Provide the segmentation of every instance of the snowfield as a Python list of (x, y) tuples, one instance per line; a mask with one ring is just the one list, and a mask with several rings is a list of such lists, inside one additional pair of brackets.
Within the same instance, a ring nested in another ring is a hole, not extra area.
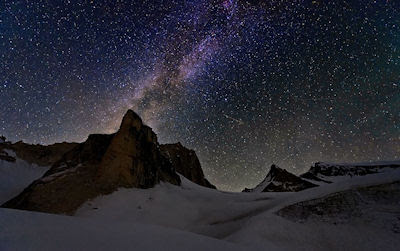
[(210, 250), (245, 250), (239, 246), (228, 242), (186, 232), (154, 225), (133, 224), (125, 222), (117, 222), (97, 221), (72, 217), (46, 214), (6, 209), (0, 209), (0, 250), (94, 250), (191, 250), (195, 251)]
[[(0, 159), (0, 205), (12, 198), (16, 196), (33, 181), (41, 177), (50, 167), (41, 167), (34, 164), (31, 164), (23, 160), (16, 158), (16, 162), (11, 162), (5, 161)], [(16, 157), (15, 153), (10, 150), (4, 150), (10, 155), (8, 156)]]
[[(331, 178), (335, 182), (298, 192), (264, 193), (237, 193), (223, 192), (198, 186), (181, 176), (182, 182), (181, 188), (164, 182), (151, 189), (121, 189), (109, 195), (99, 197), (87, 202), (78, 209), (75, 216), (62, 216), (0, 208), (0, 250), (162, 250), (397, 250), (400, 245), (400, 234), (396, 226), (400, 226), (400, 184), (400, 169), (384, 169), (381, 173), (362, 176), (347, 176)], [(18, 174), (25, 182), (32, 181), (36, 178), (18, 167)], [(9, 173), (2, 170), (9, 166), (0, 161), (0, 181), (6, 180)], [(14, 184), (14, 192), (4, 193), (2, 200), (13, 198), (17, 190)], [(22, 163), (17, 161), (13, 166)]]

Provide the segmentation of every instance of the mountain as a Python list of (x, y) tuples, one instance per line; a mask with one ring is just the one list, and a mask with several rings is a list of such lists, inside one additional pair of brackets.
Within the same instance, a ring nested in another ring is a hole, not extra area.
[(105, 192), (111, 192), (115, 190), (119, 187), (130, 187), (147, 188), (152, 187), (161, 181), (168, 182), (176, 185), (180, 185), (180, 177), (176, 174), (171, 162), (161, 153), (156, 135), (149, 126), (144, 125), (140, 117), (130, 109), (125, 115), (123, 119), (119, 130), (112, 138), (110, 143), (101, 159), (96, 175), (96, 180), (100, 183)]
[(341, 163), (343, 164), (332, 163), (318, 162), (313, 165), (309, 170), (309, 171), (301, 175), (301, 177), (317, 181), (330, 182), (325, 180), (330, 177), (347, 176), (353, 177), (354, 176), (364, 176), (368, 174), (372, 174), (381, 172), (385, 169), (397, 168), (400, 167), (400, 161), (383, 161), (381, 162), (353, 163)]
[[(36, 211), (72, 214), (74, 217), (0, 208), (0, 227), (0, 244), (2, 248), (8, 250), (69, 250), (73, 249), (90, 250), (138, 249), (143, 250), (186, 250), (190, 248), (194, 250), (377, 250), (398, 250), (400, 222), (398, 218), (399, 206), (400, 162), (373, 163), (378, 171), (362, 175), (325, 176), (315, 171), (315, 177), (331, 182), (310, 181), (273, 166), (262, 184), (252, 193), (234, 193), (205, 188), (191, 181), (202, 183), (202, 176), (191, 151), (180, 144), (171, 144), (167, 147), (154, 143), (156, 138), (139, 123), (135, 114), (131, 114), (118, 132), (109, 135), (91, 134), (84, 143), (78, 144), (54, 163), (50, 169), (21, 159), (12, 149), (2, 149), (3, 154), (16, 161), (0, 160), (0, 204), (14, 197), (20, 199), (19, 208), (32, 210), (33, 206), (40, 206)], [(125, 172), (130, 166), (126, 155), (140, 159), (133, 163), (148, 165), (153, 173), (151, 163), (156, 163), (158, 157), (168, 163), (162, 171), (160, 166), (155, 169), (156, 175), (142, 170), (140, 176), (135, 176), (136, 172)], [(290, 191), (298, 188), (304, 181), (319, 184), (313, 188), (289, 193), (264, 193), (260, 191)], [(354, 166), (366, 166), (357, 164), (332, 164), (324, 174), (344, 174), (333, 172), (338, 167), (352, 170)], [(172, 184), (161, 179), (174, 179), (178, 169), (186, 166), (194, 173), (181, 169), (180, 185)], [(157, 177), (161, 181), (146, 189), (140, 189), (131, 184), (151, 184)], [(151, 151), (151, 158), (137, 147)], [(124, 185), (111, 192), (107, 192), (119, 183)], [(170, 174), (166, 168), (171, 166), (174, 172)], [(53, 208), (46, 208), (48, 202)]]
[(195, 151), (186, 148), (179, 142), (175, 144), (167, 144), (161, 145), (161, 150), (164, 155), (168, 157), (177, 172), (181, 174), (188, 179), (197, 184), (209, 188), (216, 189), (216, 187), (209, 182), (205, 177), (198, 158)]
[(194, 151), (186, 149), (181, 144), (160, 146), (156, 135), (149, 126), (144, 125), (140, 117), (130, 109), (125, 115), (118, 131), (114, 134), (107, 135), (103, 134), (91, 134), (86, 141), (76, 145), (69, 151), (62, 155), (40, 179), (36, 180), (19, 195), (3, 204), (3, 207), (62, 214), (73, 214), (78, 207), (88, 200), (103, 194), (109, 194), (122, 187), (129, 188), (150, 188), (161, 182), (167, 182), (178, 186), (182, 182), (175, 170), (179, 170), (185, 177), (201, 185), (214, 188), (205, 178), (196, 155)]
[[(113, 134), (91, 134), (84, 143), (64, 143), (47, 146), (31, 145), (21, 142), (14, 144), (7, 142), (0, 143), (0, 202), (5, 208), (0, 208), (0, 227), (0, 244), (0, 249), (13, 250), (69, 250), (73, 249), (92, 250), (136, 249), (143, 250), (186, 250), (190, 248), (196, 250), (398, 250), (400, 227), (399, 215), (400, 205), (400, 161), (394, 162), (361, 163), (339, 164), (318, 162), (307, 172), (299, 176), (273, 165), (264, 180), (255, 188), (246, 190), (252, 193), (237, 193), (218, 191), (206, 180), (195, 151), (185, 148), (181, 143), (160, 145), (154, 132), (132, 111), (127, 111), (117, 132)], [(68, 214), (74, 217), (51, 214), (46, 213)]]
[(299, 191), (320, 185), (332, 183), (344, 176), (352, 177), (355, 176), (364, 176), (370, 174), (374, 174), (383, 172), (389, 169), (400, 168), (400, 161), (383, 161), (381, 162), (355, 163), (344, 163), (340, 164), (334, 163), (317, 162), (307, 172), (297, 176), (289, 172), (274, 165), (272, 165), (270, 171), (262, 182), (253, 189), (245, 188), (242, 192), (290, 192)]
[(253, 189), (246, 189), (242, 192), (295, 192), (314, 187), (318, 186), (317, 185), (303, 179), (291, 173), (284, 169), (279, 168), (275, 165), (272, 165), (269, 172), (263, 181)]
[(25, 143), (21, 141), (19, 141), (13, 144), (6, 142), (0, 143), (0, 151), (8, 149), (16, 153), (17, 157), (26, 161), (30, 163), (39, 165), (40, 166), (50, 166), (62, 157), (62, 155), (69, 151), (78, 145), (77, 143), (66, 143), (68, 142), (58, 143), (54, 144), (45, 146), (37, 144), (36, 145), (30, 144)]

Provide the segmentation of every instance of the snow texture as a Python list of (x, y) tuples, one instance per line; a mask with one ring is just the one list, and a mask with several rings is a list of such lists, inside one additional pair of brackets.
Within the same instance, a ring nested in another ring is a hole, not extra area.
[(226, 241), (214, 239), (208, 237), (154, 225), (146, 225), (134, 223), (101, 221), (64, 216), (46, 214), (6, 209), (0, 209), (0, 250), (110, 250), (140, 250), (144, 251), (165, 250), (190, 250), (194, 251), (213, 250), (247, 250), (243, 247)]
[(8, 154), (8, 155), (16, 158), (16, 162), (11, 162), (5, 161), (0, 159), (0, 205), (10, 199), (18, 195), (25, 188), (31, 183), (35, 180), (41, 177), (48, 169), (48, 167), (41, 167), (34, 164), (30, 164), (27, 162), (16, 157), (16, 155), (13, 151), (9, 150), (5, 150)]
[[(78, 209), (75, 216), (70, 217), (6, 209), (0, 209), (0, 250), (117, 250), (124, 249), (147, 250), (374, 250), (398, 250), (400, 239), (395, 220), (399, 213), (398, 192), (384, 198), (380, 195), (376, 196), (373, 186), (386, 186), (395, 191), (398, 185), (389, 185), (400, 181), (400, 168), (389, 168), (379, 173), (362, 176), (344, 176), (332, 183), (294, 193), (231, 193), (218, 191), (199, 186), (182, 177), (182, 187), (164, 183), (150, 189), (121, 189), (109, 195), (99, 197), (87, 202)], [(325, 214), (324, 207), (331, 208), (326, 199), (339, 194), (344, 194), (338, 198), (356, 198), (356, 203)], [(298, 207), (294, 211), (289, 208), (300, 203), (312, 207), (316, 205), (324, 209), (308, 217), (297, 217), (303, 213)], [(356, 217), (347, 217), (354, 210), (358, 213)], [(360, 190), (361, 196), (357, 197)]]

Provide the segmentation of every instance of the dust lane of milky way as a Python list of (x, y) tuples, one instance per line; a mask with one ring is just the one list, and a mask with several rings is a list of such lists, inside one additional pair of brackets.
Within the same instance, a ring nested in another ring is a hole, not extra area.
[(7, 1), (0, 2), (0, 132), (10, 139), (44, 144), (62, 141), (82, 141), (91, 133), (109, 133), (115, 131), (125, 111), (130, 108), (138, 112), (157, 133), (162, 143), (179, 141), (197, 151), (208, 179), (221, 189), (234, 191), (257, 184), (265, 175), (270, 164), (275, 163), (296, 173), (304, 171), (315, 161), (337, 161), (344, 162), (400, 159), (400, 3), (396, 1), (330, 1), (282, 0), (264, 1), (250, 0), (142, 1)]

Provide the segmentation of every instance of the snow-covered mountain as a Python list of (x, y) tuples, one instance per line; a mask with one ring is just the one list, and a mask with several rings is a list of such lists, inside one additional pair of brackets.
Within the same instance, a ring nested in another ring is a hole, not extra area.
[(349, 176), (363, 176), (369, 174), (377, 173), (385, 171), (387, 169), (396, 168), (400, 168), (400, 161), (383, 161), (379, 162), (354, 163), (333, 163), (317, 162), (311, 167), (309, 171), (302, 175), (302, 177), (313, 177), (318, 181), (318, 179), (323, 179), (328, 177)]
[(310, 188), (317, 186), (317, 185), (303, 179), (291, 173), (284, 169), (279, 168), (276, 165), (272, 165), (267, 175), (263, 181), (253, 189), (245, 189), (244, 192), (295, 192)]
[[(155, 135), (137, 119), (136, 114), (128, 114), (117, 133), (109, 135), (91, 135), (85, 143), (71, 145), (58, 145), (51, 150), (59, 159), (55, 157), (42, 146), (24, 146), (14, 147), (10, 144), (0, 144), (0, 203), (16, 201), (16, 208), (72, 215), (70, 216), (0, 208), (0, 250), (119, 250), (124, 249), (147, 250), (379, 250), (397, 250), (400, 245), (400, 162), (359, 163), (351, 164), (317, 163), (305, 174), (298, 176), (276, 166), (272, 166), (266, 178), (249, 193), (234, 193), (218, 191), (206, 180), (194, 152), (178, 144), (162, 147), (157, 143)], [(40, 153), (36, 156), (34, 148)]]
[(345, 163), (337, 164), (333, 163), (317, 162), (305, 173), (298, 176), (276, 166), (277, 165), (272, 165), (268, 173), (262, 182), (252, 189), (246, 188), (242, 192), (295, 192), (315, 187), (321, 185), (328, 184), (344, 179), (355, 176), (364, 176), (368, 174), (374, 174), (389, 171), (396, 168), (400, 168), (400, 161), (383, 161), (381, 162), (353, 163)]

